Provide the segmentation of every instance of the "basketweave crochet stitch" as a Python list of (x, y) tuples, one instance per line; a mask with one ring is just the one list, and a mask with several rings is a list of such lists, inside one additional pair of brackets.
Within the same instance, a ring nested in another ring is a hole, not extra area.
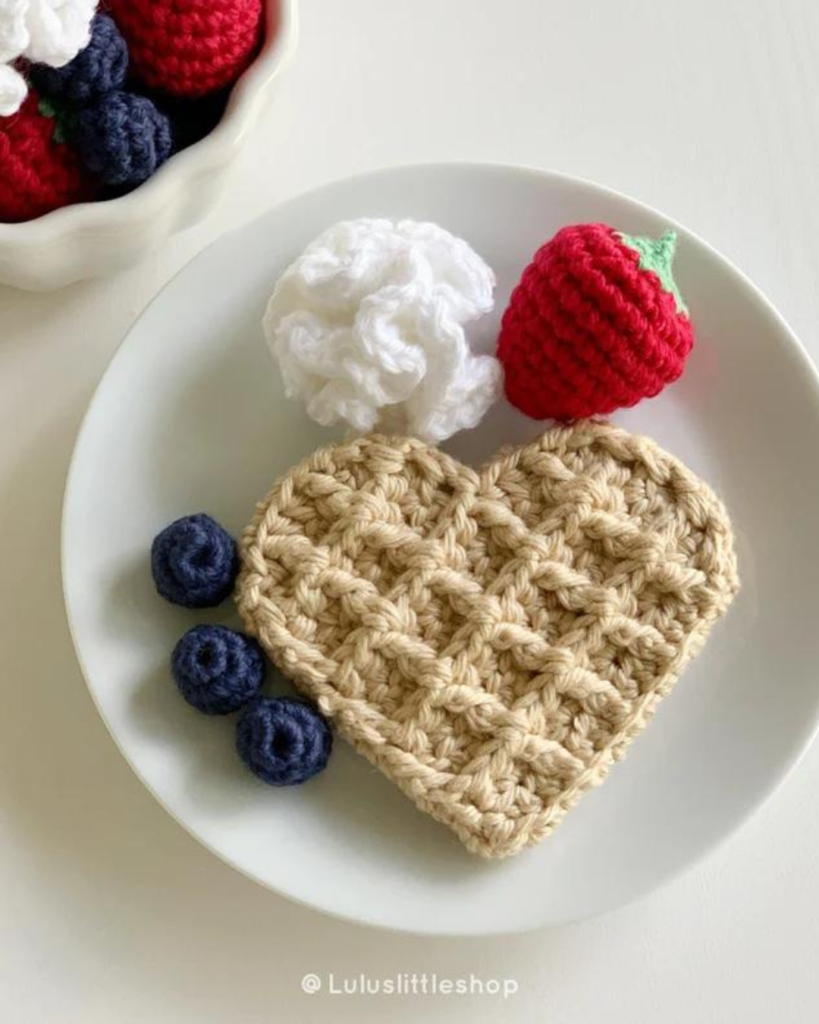
[(545, 837), (587, 788), (600, 782), (642, 728), (736, 594), (739, 580), (727, 512), (707, 486), (653, 442), (599, 422), (552, 429), (530, 445), (503, 451), (478, 472), (415, 439), (370, 436), (321, 449), (279, 480), (243, 535), (237, 601), (246, 626), (283, 672), (331, 719), (341, 734), (395, 782), (422, 809), (453, 828), (471, 851), (487, 857), (505, 857)]

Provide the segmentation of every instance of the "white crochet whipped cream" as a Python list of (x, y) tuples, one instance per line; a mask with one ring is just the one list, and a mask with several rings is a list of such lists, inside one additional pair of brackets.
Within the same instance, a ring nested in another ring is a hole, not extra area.
[(493, 309), (494, 272), (468, 244), (435, 224), (365, 218), (336, 224), (311, 243), (278, 281), (262, 322), (269, 347), (280, 368), (287, 395), (304, 400), (309, 416), (324, 426), (344, 421), (361, 433), (378, 427), (408, 433), (435, 444), (460, 430), (475, 426), (501, 393), (502, 369), (494, 356), (474, 354), (462, 326)]
[(28, 91), (24, 77), (12, 64), (20, 58), (54, 67), (60, 67), (70, 62), (90, 42), (90, 25), (97, 7), (97, 0), (0, 0), (0, 117), (16, 113), (24, 101)]

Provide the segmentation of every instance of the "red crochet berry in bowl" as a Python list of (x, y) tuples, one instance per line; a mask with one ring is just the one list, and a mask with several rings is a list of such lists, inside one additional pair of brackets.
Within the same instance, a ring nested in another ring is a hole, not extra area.
[(609, 413), (655, 395), (680, 376), (694, 341), (687, 309), (670, 274), (677, 235), (670, 231), (657, 240), (623, 234), (601, 223), (564, 227), (538, 251), (516, 287), (502, 319), (497, 355), (504, 367), (507, 399), (532, 418), (568, 420)]
[(110, 0), (109, 9), (128, 45), (131, 72), (142, 85), (179, 97), (200, 97), (232, 84), (251, 63), (260, 41), (263, 24), (263, 0)]
[(0, 223), (15, 223), (31, 220), (63, 206), (91, 198), (95, 183), (93, 178), (85, 171), (79, 158), (70, 146), (62, 141), (59, 126), (48, 107), (32, 89), (18, 113), (0, 120)]

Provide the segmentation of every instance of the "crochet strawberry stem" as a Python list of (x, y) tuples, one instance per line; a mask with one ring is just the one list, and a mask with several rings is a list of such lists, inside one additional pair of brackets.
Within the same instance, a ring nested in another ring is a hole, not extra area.
[(72, 126), (73, 117), (70, 111), (66, 108), (45, 97), (41, 97), (38, 104), (38, 110), (41, 115), (54, 121), (52, 140), (56, 145), (61, 145), (67, 142)]
[(623, 233), (617, 233), (623, 245), (639, 253), (639, 267), (644, 270), (653, 271), (657, 276), (663, 289), (673, 295), (678, 312), (688, 315), (688, 309), (678, 289), (672, 273), (672, 265), (676, 247), (677, 237), (676, 232), (668, 230), (658, 239), (647, 236), (633, 236)]

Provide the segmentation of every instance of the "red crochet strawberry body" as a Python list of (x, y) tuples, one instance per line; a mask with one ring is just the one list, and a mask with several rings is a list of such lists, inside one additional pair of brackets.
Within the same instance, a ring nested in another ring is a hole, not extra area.
[(263, 0), (110, 0), (110, 10), (128, 44), (131, 72), (142, 84), (181, 97), (200, 97), (232, 84), (252, 61), (260, 39), (263, 25)]
[(0, 223), (14, 223), (34, 219), (60, 207), (91, 198), (94, 182), (85, 171), (78, 157), (68, 145), (55, 140), (56, 121), (40, 112), (38, 94), (32, 89), (19, 112), (9, 117), (0, 119)]
[(502, 320), (497, 354), (505, 369), (505, 393), (512, 404), (533, 418), (571, 419), (606, 414), (654, 395), (679, 377), (693, 344), (692, 324), (669, 271), (676, 237), (671, 232), (657, 240), (622, 235), (602, 223), (565, 227), (539, 249), (513, 293)]

